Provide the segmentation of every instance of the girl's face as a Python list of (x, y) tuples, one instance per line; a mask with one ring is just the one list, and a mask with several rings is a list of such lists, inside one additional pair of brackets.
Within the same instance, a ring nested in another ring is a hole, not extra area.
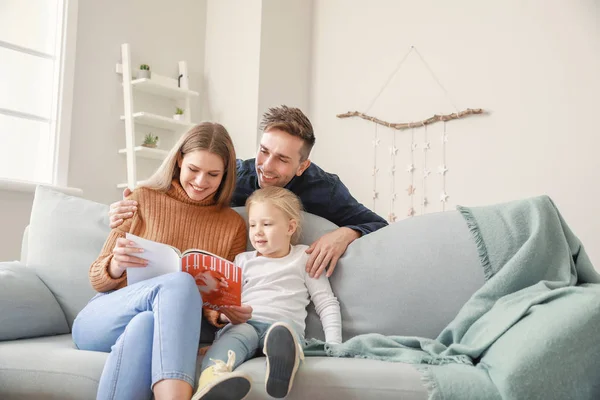
[(297, 225), (297, 221), (289, 218), (279, 209), (268, 202), (256, 202), (251, 205), (249, 209), (249, 237), (253, 246), (257, 251), (259, 255), (272, 258), (280, 258), (289, 254), (291, 238), (296, 230)]
[(205, 150), (197, 150), (186, 154), (182, 158), (178, 159), (178, 164), (180, 168), (180, 175), (179, 180), (181, 185), (190, 199), (197, 201), (202, 201), (215, 193), (221, 184), (224, 173), (224, 162), (220, 156)]

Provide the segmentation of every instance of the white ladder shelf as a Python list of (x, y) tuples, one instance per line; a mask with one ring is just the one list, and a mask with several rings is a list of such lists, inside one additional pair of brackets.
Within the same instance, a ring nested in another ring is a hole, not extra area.
[[(129, 44), (121, 44), (121, 63), (116, 65), (116, 72), (122, 74), (122, 82), (124, 102), (124, 112), (120, 119), (124, 121), (125, 133), (125, 148), (119, 149), (118, 153), (126, 155), (127, 175), (127, 182), (118, 184), (117, 189), (128, 187), (132, 190), (142, 182), (137, 175), (137, 157), (158, 160), (164, 160), (169, 150), (144, 147), (135, 144), (135, 125), (143, 125), (169, 131), (176, 133), (185, 131), (195, 125), (191, 121), (190, 98), (199, 96), (198, 92), (189, 89), (189, 83), (187, 65), (186, 61), (178, 61), (180, 80), (156, 74), (152, 71), (151, 78), (133, 79), (131, 54)], [(163, 97), (176, 101), (179, 107), (184, 110), (183, 120), (177, 120), (173, 118), (143, 111), (134, 112), (134, 101), (133, 97), (134, 91)]]

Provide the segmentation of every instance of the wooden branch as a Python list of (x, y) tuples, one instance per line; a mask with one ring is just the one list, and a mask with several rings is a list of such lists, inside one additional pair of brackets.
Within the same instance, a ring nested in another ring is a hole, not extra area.
[(446, 121), (463, 118), (470, 115), (483, 114), (486, 112), (482, 109), (467, 109), (457, 113), (453, 113), (444, 115), (434, 115), (434, 116), (424, 120), (416, 122), (400, 123), (390, 123), (357, 111), (349, 112), (337, 115), (338, 118), (342, 118), (359, 117), (372, 122), (391, 128), (398, 130), (410, 129), (411, 128), (420, 127), (442, 121)]

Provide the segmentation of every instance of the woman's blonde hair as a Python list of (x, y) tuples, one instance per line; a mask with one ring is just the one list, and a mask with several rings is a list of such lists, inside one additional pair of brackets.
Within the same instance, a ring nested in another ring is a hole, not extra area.
[(204, 122), (193, 127), (179, 139), (155, 173), (147, 180), (143, 182), (141, 186), (165, 192), (169, 190), (173, 179), (180, 179), (180, 169), (177, 159), (182, 158), (187, 154), (199, 150), (206, 150), (221, 157), (225, 167), (221, 183), (215, 194), (215, 202), (222, 207), (229, 206), (235, 188), (236, 178), (236, 155), (232, 140), (226, 129), (219, 123)]
[(268, 202), (283, 212), (286, 217), (290, 219), (294, 219), (297, 223), (297, 228), (291, 239), (291, 244), (296, 244), (302, 233), (302, 213), (303, 207), (299, 198), (292, 192), (284, 188), (272, 186), (267, 187), (256, 190), (247, 200), (245, 204), (247, 212), (249, 213), (251, 205), (257, 203)]

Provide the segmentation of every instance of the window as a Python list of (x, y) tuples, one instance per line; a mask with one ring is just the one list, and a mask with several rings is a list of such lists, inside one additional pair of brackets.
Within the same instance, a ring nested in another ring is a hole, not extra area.
[(66, 185), (66, 175), (68, 164), (68, 151), (74, 59), (77, 0), (1, 0), (0, 5), (0, 179), (59, 185)]

